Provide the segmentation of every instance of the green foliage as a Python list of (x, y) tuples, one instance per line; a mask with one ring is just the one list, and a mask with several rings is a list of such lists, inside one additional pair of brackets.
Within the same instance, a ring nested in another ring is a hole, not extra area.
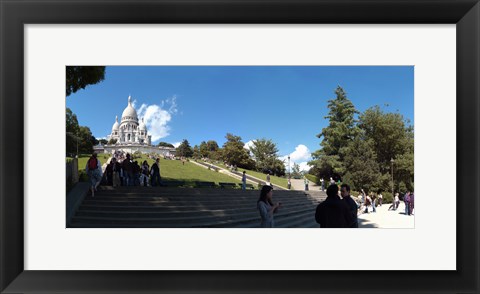
[(199, 150), (201, 157), (208, 158), (215, 160), (219, 160), (221, 157), (221, 155), (219, 151), (219, 147), (217, 142), (213, 140), (206, 141), (208, 142), (203, 141), (200, 143)]
[(66, 66), (66, 96), (76, 92), (81, 89), (83, 89), (87, 86), (92, 84), (96, 84), (104, 80), (105, 76), (105, 66)]
[[(371, 107), (359, 115), (358, 121), (354, 121), (354, 115), (358, 113), (351, 102), (347, 99), (344, 91), (339, 86), (336, 91), (337, 98), (328, 101), (329, 115), (328, 114), (329, 124), (317, 137), (323, 138), (321, 144), (322, 148), (312, 153), (313, 160), (308, 163), (314, 167), (308, 173), (327, 179), (331, 176), (337, 179), (341, 178), (342, 182), (348, 183), (355, 190), (365, 189), (367, 191), (377, 192), (378, 190), (387, 191), (391, 194), (392, 184), (396, 191), (414, 190), (414, 134), (413, 127), (398, 113), (385, 113), (377, 106)], [(392, 167), (393, 169), (393, 184), (392, 181)]]
[(108, 143), (109, 142), (105, 139), (101, 139), (99, 140), (98, 140), (100, 144), (104, 145)]
[(296, 163), (294, 163), (292, 169), (291, 173), (291, 177), (295, 179), (299, 179), (302, 178), (302, 174), (300, 170), (300, 166)]
[(250, 158), (247, 149), (243, 148), (244, 144), (241, 140), (241, 137), (233, 135), (234, 134), (227, 133), (226, 137), (227, 141), (224, 143), (222, 151), (222, 158), (227, 164), (249, 169), (253, 169), (255, 162)]
[(343, 164), (343, 153), (340, 152), (342, 148), (347, 147), (350, 141), (355, 137), (358, 132), (355, 122), (354, 115), (358, 113), (353, 104), (347, 97), (346, 93), (339, 85), (335, 91), (336, 98), (328, 101), (329, 114), (325, 118), (329, 120), (329, 125), (321, 130), (323, 131), (316, 136), (323, 139), (321, 143), (322, 148), (312, 153), (313, 160), (309, 162), (309, 165), (316, 166), (319, 173), (318, 176), (328, 177), (336, 174), (341, 175), (345, 172), (345, 168)]
[(79, 126), (78, 122), (77, 117), (69, 108), (66, 108), (66, 150), (67, 154), (76, 154), (77, 152), (77, 144), (82, 139), (78, 136), (79, 132)]
[(79, 128), (78, 137), (80, 138), (79, 145), (79, 151), (80, 153), (84, 153), (91, 154), (93, 151), (93, 147), (96, 139), (95, 138), (92, 134), (89, 128), (89, 127), (84, 126), (80, 126)]
[(172, 143), (162, 142), (160, 142), (156, 145), (159, 147), (166, 147), (175, 148), (174, 145), (170, 144)]
[(278, 149), (275, 143), (270, 139), (264, 138), (253, 140), (253, 144), (250, 149), (250, 151), (253, 155), (253, 158), (255, 161), (256, 170), (264, 172), (270, 171), (274, 172), (275, 170), (279, 169), (279, 164), (277, 160), (278, 156), (277, 157)]
[(110, 139), (107, 143), (108, 145), (112, 145), (117, 143), (117, 139), (111, 138), (113, 139)]
[(344, 155), (344, 164), (346, 168), (346, 172), (342, 178), (343, 182), (349, 183), (352, 189), (358, 190), (363, 189), (370, 191), (375, 188), (379, 188), (379, 180), (381, 176), (378, 164), (376, 160), (377, 158), (373, 148), (373, 143), (371, 139), (366, 141), (363, 138), (359, 137), (350, 142), (348, 146), (341, 150)]
[(316, 176), (309, 174), (305, 174), (305, 176), (309, 181), (313, 183), (318, 184), (320, 183), (319, 178), (316, 177)]
[(192, 157), (193, 155), (193, 149), (191, 148), (189, 143), (188, 140), (184, 139), (180, 145), (176, 148), (176, 155), (182, 157)]

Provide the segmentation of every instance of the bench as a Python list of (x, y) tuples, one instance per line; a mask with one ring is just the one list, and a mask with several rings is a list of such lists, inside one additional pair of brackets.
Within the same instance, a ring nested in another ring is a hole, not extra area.
[(220, 188), (236, 188), (236, 184), (235, 183), (221, 182), (218, 184), (222, 187)]
[(195, 181), (195, 186), (198, 187), (202, 188), (206, 187), (210, 187), (212, 188), (216, 186), (215, 183), (215, 182), (198, 181), (197, 181)]

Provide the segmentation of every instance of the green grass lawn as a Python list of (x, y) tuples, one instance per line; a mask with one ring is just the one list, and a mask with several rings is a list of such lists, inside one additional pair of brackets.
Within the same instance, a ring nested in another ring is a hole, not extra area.
[[(78, 170), (81, 171), (83, 170), (84, 171), (89, 158), (91, 157), (91, 154), (80, 154), (78, 158)], [(111, 155), (107, 153), (99, 153), (97, 156), (97, 157), (100, 161), (102, 165), (106, 162)], [(67, 161), (69, 159), (73, 159), (70, 157), (66, 157)]]
[[(206, 169), (195, 164), (191, 162), (186, 161), (184, 166), (181, 160), (167, 160), (160, 157), (160, 171), (162, 179), (169, 180), (182, 180), (186, 181), (187, 185), (193, 185), (195, 181), (202, 181), (215, 182), (217, 185), (221, 182), (238, 183), (242, 182), (238, 179), (234, 178), (215, 171)], [(151, 167), (155, 160), (149, 158), (148, 159), (146, 155), (142, 155), (141, 158), (135, 158), (134, 161), (138, 161), (139, 164), (143, 163), (144, 160), (148, 160), (147, 161), (150, 167)]]
[[(245, 171), (247, 175), (250, 175), (264, 181), (266, 181), (266, 177), (267, 175), (260, 172), (245, 169), (241, 168), (238, 168), (238, 171), (242, 173)], [(288, 188), (288, 180), (285, 178), (275, 176), (271, 175), (270, 178), (272, 184), (280, 186), (286, 188)], [(221, 163), (214, 164), (218, 166), (230, 170), (222, 163)]]

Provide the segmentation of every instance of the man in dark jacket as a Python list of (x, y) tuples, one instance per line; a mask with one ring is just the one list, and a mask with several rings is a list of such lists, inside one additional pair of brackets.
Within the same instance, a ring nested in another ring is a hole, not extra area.
[(155, 162), (154, 164), (153, 162), (151, 169), (151, 173), (152, 177), (151, 178), (151, 182), (152, 186), (154, 186), (161, 185), (160, 168), (159, 158), (157, 158)]
[(319, 223), (321, 228), (347, 228), (352, 225), (353, 221), (349, 208), (345, 202), (338, 196), (338, 186), (334, 184), (335, 185), (330, 185), (327, 189), (327, 196), (326, 200), (320, 203), (317, 207), (315, 217), (317, 223)]
[(350, 186), (347, 184), (342, 184), (341, 187), (341, 195), (344, 202), (348, 205), (350, 212), (353, 221), (349, 227), (354, 228), (358, 228), (358, 219), (357, 215), (358, 207), (355, 201), (351, 198), (350, 191)]

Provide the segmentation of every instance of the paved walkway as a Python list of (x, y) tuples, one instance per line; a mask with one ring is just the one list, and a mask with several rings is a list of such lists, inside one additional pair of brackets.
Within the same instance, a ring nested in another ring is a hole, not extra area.
[[(292, 186), (292, 190), (305, 190), (305, 188), (304, 179), (293, 179), (292, 177), (291, 182)], [(311, 181), (309, 181), (309, 190), (316, 191), (321, 190), (320, 187), (313, 182)]]
[(390, 204), (385, 204), (380, 207), (378, 205), (376, 208), (376, 213), (372, 213), (364, 214), (358, 216), (359, 226), (361, 228), (414, 228), (415, 226), (414, 220), (416, 219), (414, 215), (409, 216), (404, 214), (405, 210), (405, 206), (403, 202), (401, 202), (398, 209), (395, 211), (388, 211)]

